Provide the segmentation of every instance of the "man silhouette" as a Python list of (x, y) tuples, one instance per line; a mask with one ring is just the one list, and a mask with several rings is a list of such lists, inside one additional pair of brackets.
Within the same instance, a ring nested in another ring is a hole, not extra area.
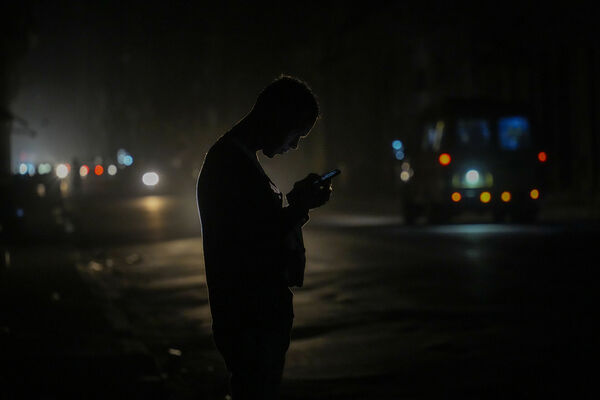
[(302, 286), (304, 263), (304, 247), (302, 242), (301, 227), (307, 222), (309, 209), (319, 207), (329, 200), (331, 189), (330, 181), (315, 184), (319, 176), (313, 173), (295, 184), (293, 190), (286, 196), (288, 205), (284, 207), (283, 196), (261, 167), (256, 154), (260, 149), (269, 158), (297, 148), (300, 138), (307, 135), (318, 118), (319, 112), (317, 101), (308, 86), (300, 80), (287, 76), (282, 76), (270, 84), (260, 93), (252, 110), (230, 130), (218, 139), (207, 153), (197, 184), (197, 199), (202, 228), (205, 264), (214, 340), (231, 375), (232, 399), (277, 399), (293, 320), (292, 293), (288, 286)]

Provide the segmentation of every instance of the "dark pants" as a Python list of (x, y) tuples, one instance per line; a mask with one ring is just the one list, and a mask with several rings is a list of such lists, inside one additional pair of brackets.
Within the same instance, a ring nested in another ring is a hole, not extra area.
[(251, 327), (234, 330), (214, 330), (214, 339), (217, 347), (224, 359), (230, 374), (231, 393), (234, 400), (258, 399), (265, 400), (278, 399), (285, 360), (285, 355), (290, 343), (290, 336), (292, 325), (292, 319), (280, 321), (269, 327)]

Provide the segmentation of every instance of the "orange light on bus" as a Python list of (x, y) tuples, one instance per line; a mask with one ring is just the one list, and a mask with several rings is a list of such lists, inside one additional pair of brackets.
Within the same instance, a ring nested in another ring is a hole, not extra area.
[(512, 197), (510, 192), (506, 191), (505, 191), (501, 193), (501, 200), (504, 202), (510, 202), (510, 201)]
[(439, 162), (442, 166), (446, 166), (450, 164), (451, 160), (451, 156), (447, 153), (443, 153), (439, 156), (438, 160)]
[(491, 200), (491, 193), (486, 191), (487, 192), (482, 192), (480, 195), (480, 201), (483, 203), (489, 203)]
[(94, 173), (98, 176), (102, 175), (104, 171), (104, 168), (100, 165), (96, 165), (94, 171)]
[(539, 199), (540, 193), (538, 189), (533, 189), (530, 191), (530, 195), (531, 199), (535, 200)]
[(457, 192), (453, 192), (451, 196), (452, 201), (457, 202), (459, 202), (462, 198), (461, 194)]
[(538, 153), (537, 157), (540, 162), (542, 162), (542, 163), (547, 161), (547, 156), (546, 152), (542, 151)]

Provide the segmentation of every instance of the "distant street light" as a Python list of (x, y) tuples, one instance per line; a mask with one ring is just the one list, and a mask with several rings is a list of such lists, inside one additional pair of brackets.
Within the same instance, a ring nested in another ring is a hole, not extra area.
[(155, 186), (159, 181), (159, 177), (157, 173), (153, 172), (148, 172), (143, 175), (142, 180), (145, 185), (150, 186)]

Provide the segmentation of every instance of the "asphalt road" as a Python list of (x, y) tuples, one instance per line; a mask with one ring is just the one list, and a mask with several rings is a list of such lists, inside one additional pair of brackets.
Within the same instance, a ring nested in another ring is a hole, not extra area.
[[(542, 395), (548, 398), (597, 398), (592, 362), (595, 279), (599, 226), (591, 221), (528, 225), (488, 224), (486, 220), (450, 225), (405, 227), (397, 216), (316, 211), (304, 232), (308, 258), (304, 288), (295, 290), (295, 320), (282, 389), (283, 399), (391, 399), (440, 397), (487, 398), (531, 397)], [(147, 196), (118, 203), (107, 202), (88, 207), (87, 216), (79, 219), (80, 269), (109, 293), (117, 309), (123, 312), (135, 338), (146, 345), (164, 371), (173, 398), (224, 398), (226, 370), (212, 343), (199, 224), (193, 202)]]

